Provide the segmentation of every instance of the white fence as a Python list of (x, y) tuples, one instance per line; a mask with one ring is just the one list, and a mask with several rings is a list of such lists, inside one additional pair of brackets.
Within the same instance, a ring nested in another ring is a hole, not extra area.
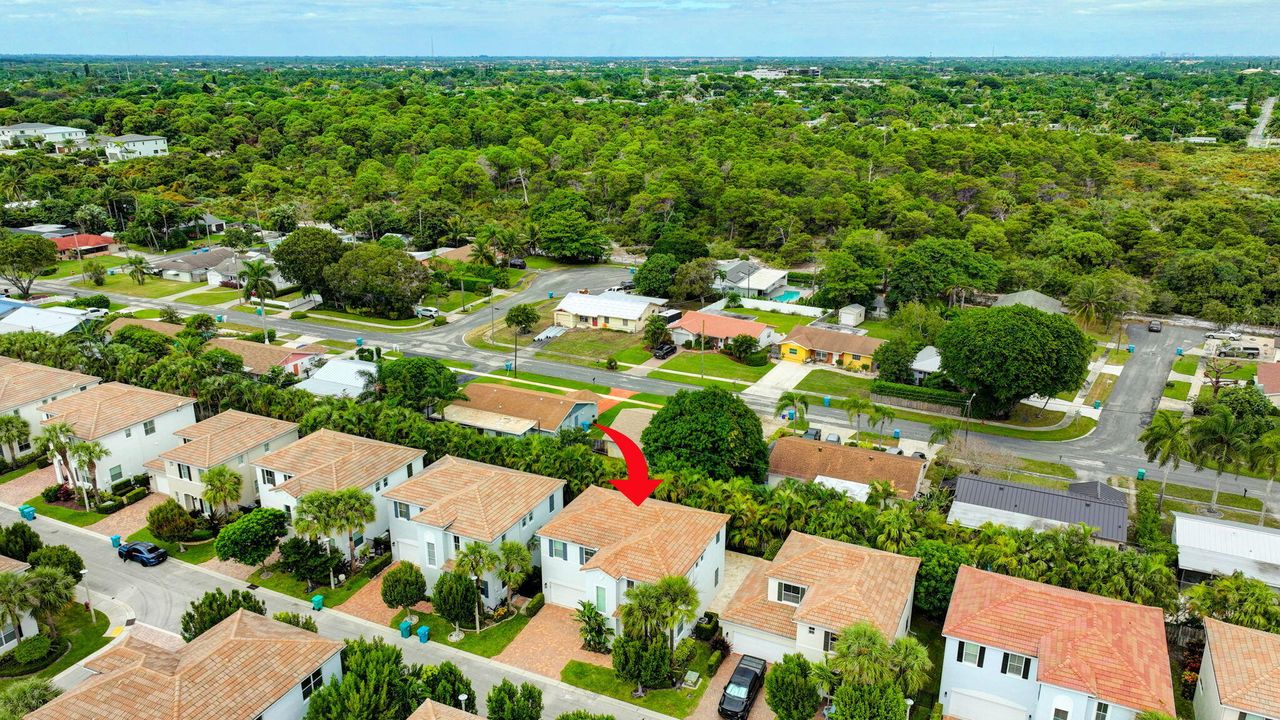
[[(831, 310), (816, 307), (749, 298), (741, 298), (741, 306), (746, 308), (814, 318), (819, 318), (829, 314)], [(707, 306), (702, 310), (725, 310), (727, 302), (725, 298)], [(727, 309), (732, 312), (732, 307)]]

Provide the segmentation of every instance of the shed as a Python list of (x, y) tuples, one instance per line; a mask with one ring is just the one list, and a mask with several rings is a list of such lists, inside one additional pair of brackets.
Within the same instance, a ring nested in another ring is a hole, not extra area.
[(854, 303), (843, 307), (839, 310), (838, 319), (838, 324), (846, 326), (855, 327), (861, 324), (865, 320), (866, 308), (862, 305)]

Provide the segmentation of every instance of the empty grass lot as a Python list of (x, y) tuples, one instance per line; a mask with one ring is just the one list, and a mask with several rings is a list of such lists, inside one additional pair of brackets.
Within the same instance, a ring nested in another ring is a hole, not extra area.
[[(419, 623), (413, 627), (411, 632), (416, 635), (418, 627), (424, 624), (430, 628), (428, 641), (436, 642), (483, 657), (491, 658), (501, 653), (528, 623), (530, 618), (521, 614), (484, 629), (478, 633), (466, 633), (458, 643), (449, 642), (448, 637), (453, 630), (453, 626), (447, 619), (435, 614), (414, 613), (419, 617)], [(389, 623), (392, 628), (399, 629), (399, 625), (407, 616), (406, 611), (400, 610)]]
[[(58, 262), (55, 268), (55, 272), (51, 275), (42, 277), (41, 279), (61, 279), (79, 275), (81, 271), (81, 262), (75, 259)], [(104, 255), (84, 260), (95, 260), (105, 267), (117, 267), (125, 264), (125, 258), (111, 255)]]
[(185, 303), (204, 306), (210, 306), (237, 300), (242, 297), (241, 291), (233, 289), (224, 289), (192, 294), (182, 297), (181, 301)]
[(1113, 388), (1118, 376), (1108, 373), (1100, 373), (1094, 381), (1084, 399), (1085, 405), (1091, 405), (1096, 401), (1106, 402)]
[(759, 367), (750, 366), (739, 362), (722, 353), (709, 351), (704, 353), (682, 352), (662, 364), (660, 368), (665, 371), (684, 372), (711, 377), (753, 382), (757, 380), (770, 370), (771, 366), (767, 364)]
[(856, 395), (865, 397), (869, 396), (869, 390), (872, 380), (868, 378), (858, 377), (830, 370), (820, 369), (814, 369), (797, 386), (797, 390), (827, 395), (849, 397)]
[(1191, 376), (1195, 375), (1199, 362), (1199, 358), (1187, 356), (1183, 356), (1176, 359), (1172, 367), (1172, 372), (1184, 375)]
[(902, 331), (892, 326), (888, 320), (876, 319), (867, 318), (857, 327), (866, 331), (868, 336), (870, 337), (888, 340), (896, 338), (902, 335)]
[(92, 282), (74, 281), (71, 286), (94, 292), (108, 292), (146, 298), (160, 298), (206, 286), (202, 283), (188, 283), (162, 279), (148, 276), (143, 285), (138, 285), (132, 278), (124, 274), (106, 276), (104, 286), (95, 286)]
[(571, 329), (563, 334), (544, 343), (537, 355), (560, 353), (566, 355), (590, 358), (602, 362), (618, 353), (639, 348), (643, 342), (642, 334), (600, 329)]
[[(1212, 496), (1212, 488), (1184, 486), (1179, 484), (1169, 483), (1166, 488), (1166, 495), (1207, 505), (1210, 501)], [(1262, 501), (1255, 497), (1245, 497), (1239, 494), (1220, 491), (1218, 499), (1219, 506), (1244, 510), (1257, 511), (1262, 508)], [(1136, 481), (1140, 489), (1144, 487), (1149, 488), (1158, 496), (1160, 491), (1160, 481), (1156, 479), (1148, 479), (1140, 481)]]
[(765, 310), (746, 308), (726, 308), (726, 312), (738, 314), (750, 315), (760, 322), (773, 327), (780, 333), (785, 335), (795, 327), (809, 324), (816, 318), (813, 318), (797, 314), (790, 314)]

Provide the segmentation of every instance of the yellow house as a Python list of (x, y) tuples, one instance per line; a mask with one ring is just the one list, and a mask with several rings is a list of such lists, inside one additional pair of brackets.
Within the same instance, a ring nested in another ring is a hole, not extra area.
[(800, 326), (793, 329), (780, 344), (780, 356), (783, 360), (837, 366), (852, 369), (869, 370), (872, 366), (872, 355), (884, 341), (863, 335), (811, 326)]

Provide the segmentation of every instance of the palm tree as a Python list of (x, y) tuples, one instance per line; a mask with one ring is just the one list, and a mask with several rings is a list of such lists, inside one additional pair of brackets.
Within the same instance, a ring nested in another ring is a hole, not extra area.
[(375, 521), (377, 516), (376, 507), (372, 496), (358, 488), (347, 488), (333, 492), (334, 500), (332, 506), (334, 529), (347, 535), (349, 545), (350, 563), (350, 575), (354, 576), (356, 566), (355, 533), (364, 529), (368, 523)]
[(50, 462), (60, 461), (57, 470), (60, 482), (69, 488), (71, 480), (70, 472), (71, 468), (68, 452), (75, 440), (74, 429), (68, 424), (64, 422), (54, 422), (44, 426), (42, 430), (35, 440), (37, 446), (43, 449)]
[(656, 587), (648, 584), (638, 584), (626, 590), (624, 595), (625, 603), (618, 608), (624, 632), (636, 637), (648, 639), (662, 631), (662, 616), (664, 611), (661, 598)]
[(1157, 512), (1161, 510), (1170, 470), (1178, 468), (1183, 460), (1189, 458), (1192, 454), (1189, 432), (1191, 426), (1188, 420), (1177, 414), (1166, 412), (1157, 412), (1152, 419), (1151, 424), (1140, 434), (1139, 439), (1144, 445), (1144, 451), (1149, 462), (1157, 462), (1163, 469)]
[[(1229, 408), (1223, 405), (1215, 405), (1211, 412), (1194, 423), (1190, 430), (1191, 446), (1194, 454), (1214, 462), (1216, 475), (1209, 511), (1216, 512), (1222, 474), (1226, 469), (1233, 469), (1237, 483), (1241, 463), (1245, 461), (1248, 452), (1247, 429), (1235, 416)], [(1202, 469), (1197, 460), (1197, 470)]]
[(462, 245), (467, 241), (468, 235), (468, 230), (465, 220), (459, 216), (455, 215), (446, 219), (444, 231), (442, 239), (451, 247), (458, 247)]
[(855, 395), (846, 399), (843, 406), (849, 419), (849, 422), (855, 426), (855, 443), (860, 442), (860, 427), (862, 415), (868, 411), (873, 407), (871, 402), (866, 398)]
[(33, 568), (24, 575), (33, 614), (43, 623), (46, 632), (56, 639), (57, 631), (54, 619), (74, 598), (77, 579), (72, 577), (63, 569), (50, 566)]
[[(333, 508), (336, 498), (333, 492), (317, 491), (301, 496), (294, 510), (293, 528), (295, 533), (303, 537), (316, 541), (323, 537), (327, 539), (337, 532), (336, 514)], [(332, 570), (330, 570), (330, 587), (334, 586)]]
[[(96, 494), (99, 490), (96, 472), (96, 466), (99, 461), (110, 456), (110, 452), (99, 441), (77, 441), (72, 443), (68, 449), (68, 454), (77, 469), (83, 470), (85, 476), (87, 475)], [(86, 511), (90, 511), (87, 490), (85, 494)]]
[(218, 465), (210, 469), (202, 475), (201, 480), (204, 486), (202, 498), (211, 505), (221, 507), (223, 518), (227, 515), (230, 503), (237, 502), (241, 498), (244, 480), (242, 476), (237, 472), (228, 468), (224, 465)]
[(128, 273), (130, 277), (136, 284), (143, 285), (146, 280), (149, 264), (145, 257), (135, 254), (131, 254), (126, 257), (124, 266), (128, 268)]
[(930, 425), (931, 432), (929, 441), (931, 444), (946, 445), (951, 441), (960, 426), (958, 422), (953, 420), (944, 419)]
[(266, 325), (265, 299), (276, 296), (276, 287), (271, 278), (272, 270), (265, 260), (261, 259), (243, 261), (243, 267), (238, 275), (242, 288), (242, 298), (248, 304), (256, 295), (259, 305), (258, 310), (262, 320), (263, 336), (263, 344), (269, 344), (269, 340)]
[(507, 603), (510, 603), (515, 590), (533, 570), (532, 556), (527, 546), (517, 541), (509, 540), (501, 543), (498, 549), (498, 557), (497, 576), (507, 589)]
[(866, 504), (879, 510), (883, 510), (892, 500), (896, 499), (897, 494), (892, 484), (888, 481), (881, 480), (877, 480), (870, 483), (865, 501)]
[(840, 675), (844, 681), (862, 685), (869, 685), (887, 682), (892, 679), (892, 672), (887, 662), (888, 647), (880, 631), (869, 622), (860, 622), (844, 629), (839, 635), (832, 647), (831, 654), (827, 661), (832, 671)]
[(0, 443), (8, 447), (11, 459), (16, 460), (18, 456), (17, 446), (30, 440), (30, 427), (27, 421), (16, 415), (2, 415), (0, 419)]
[(668, 633), (670, 650), (674, 653), (676, 629), (679, 625), (693, 622), (697, 617), (699, 597), (696, 589), (686, 576), (665, 576), (654, 585), (662, 611), (663, 623)]
[(903, 636), (896, 639), (888, 646), (886, 656), (887, 663), (891, 668), (904, 695), (910, 697), (922, 690), (929, 681), (933, 664), (926, 649), (914, 636)]
[(1086, 326), (1092, 326), (1100, 320), (1104, 323), (1104, 329), (1109, 326), (1114, 312), (1114, 304), (1109, 291), (1105, 284), (1095, 277), (1085, 277), (1078, 281), (1066, 298), (1065, 304), (1072, 314)]
[(870, 412), (868, 415), (869, 421), (876, 430), (877, 434), (883, 437), (882, 427), (887, 422), (892, 422), (896, 417), (896, 413), (891, 407), (873, 404)]
[(775, 413), (781, 415), (790, 410), (795, 414), (791, 422), (792, 431), (795, 431), (798, 423), (804, 421), (809, 405), (808, 395), (795, 391), (786, 391), (781, 394), (775, 406)]
[(0, 573), (0, 628), (11, 627), (18, 628), (21, 636), (20, 625), (24, 614), (33, 609), (38, 599), (33, 588), (26, 580), (23, 574), (11, 572)]
[(455, 571), (470, 579), (477, 585), (477, 601), (475, 609), (475, 628), (477, 632), (481, 629), (480, 620), (480, 608), (483, 602), (483, 595), (479, 592), (481, 580), (489, 572), (496, 569), (501, 561), (500, 556), (487, 544), (479, 542), (472, 542), (465, 545), (454, 557)]
[(533, 304), (519, 304), (510, 308), (504, 316), (504, 324), (513, 330), (513, 376), (518, 375), (518, 351), (520, 335), (528, 333), (538, 322), (540, 317), (536, 308)]
[(1259, 516), (1258, 522), (1260, 526), (1264, 524), (1276, 477), (1280, 475), (1280, 430), (1273, 430), (1264, 434), (1255, 442), (1250, 451), (1250, 465), (1254, 469), (1264, 472), (1267, 479), (1267, 484), (1263, 501), (1263, 506)]
[(481, 229), (473, 242), (470, 257), (471, 262), (496, 268), (498, 262), (495, 248), (494, 235), (497, 226), (487, 225)]

